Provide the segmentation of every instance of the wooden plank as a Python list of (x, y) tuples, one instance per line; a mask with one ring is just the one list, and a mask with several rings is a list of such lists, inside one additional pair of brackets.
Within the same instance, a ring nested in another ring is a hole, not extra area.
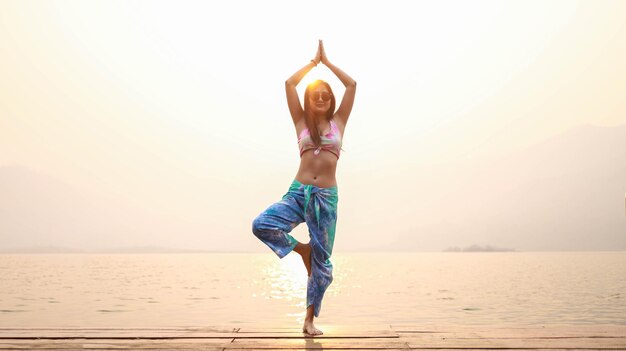
[(320, 339), (325, 339), (329, 338), (336, 339), (346, 338), (350, 339), (361, 338), (359, 339), (378, 338), (399, 338), (399, 335), (390, 334), (386, 335), (382, 333), (377, 335), (371, 334), (364, 334), (356, 333), (352, 334), (348, 333), (340, 334), (332, 334), (326, 333), (319, 335), (312, 336), (301, 332), (299, 333), (255, 333), (243, 334), (240, 336), (238, 336), (234, 339), (298, 339), (310, 337), (314, 337)]
[(130, 349), (181, 350), (223, 350), (225, 345), (229, 344), (232, 340), (219, 341), (217, 340), (199, 340), (195, 339), (168, 341), (159, 340), (155, 341), (140, 339), (138, 340), (126, 340), (122, 341), (106, 340), (97, 341), (75, 340), (65, 340), (61, 341), (53, 340), (6, 340), (0, 343), (0, 350), (29, 350), (33, 349), (40, 350), (68, 349), (72, 350), (77, 349), (119, 349), (123, 350)]
[(309, 337), (313, 337), (317, 339), (358, 339), (383, 338), (396, 339), (400, 336), (391, 332), (385, 333), (358, 333), (360, 332), (335, 334), (335, 333), (324, 332), (324, 334), (312, 336), (300, 332), (288, 333), (250, 333), (238, 335), (234, 339), (300, 339)]
[(35, 338), (48, 339), (70, 339), (74, 338), (91, 339), (131, 339), (135, 338), (158, 339), (187, 338), (209, 338), (226, 339), (233, 338), (237, 332), (223, 332), (205, 331), (209, 329), (196, 328), (198, 329), (180, 330), (156, 330), (152, 329), (136, 330), (115, 329), (105, 330), (63, 330), (59, 329), (55, 330), (7, 330), (0, 332), (0, 340), (7, 339), (31, 339)]
[(14, 342), (9, 340), (8, 342), (6, 341), (0, 342), (0, 350), (54, 350), (58, 349), (69, 350), (83, 350), (82, 342), (66, 342), (50, 343), (47, 341), (42, 341), (30, 340), (27, 342)]
[(212, 335), (208, 336), (206, 335), (188, 336), (169, 336), (153, 335), (131, 336), (106, 335), (102, 336), (91, 336), (87, 337), (73, 336), (64, 337), (36, 336), (32, 336), (17, 338), (4, 338), (0, 340), (15, 339), (33, 340), (34, 339), (57, 340), (70, 340), (74, 339), (93, 340), (133, 340), (137, 339), (156, 340), (167, 340), (190, 339), (206, 339), (225, 340), (232, 339), (232, 337), (226, 335), (222, 336), (216, 336)]
[(13, 335), (17, 335), (23, 333), (30, 334), (37, 333), (48, 334), (52, 335), (57, 333), (62, 334), (75, 333), (73, 334), (80, 335), (114, 333), (132, 334), (153, 333), (174, 334), (192, 332), (199, 332), (221, 334), (227, 334), (235, 332), (240, 328), (226, 327), (221, 328), (205, 327), (189, 327), (185, 328), (0, 328), (0, 337)]
[[(325, 333), (314, 337), (319, 338), (399, 338), (398, 334), (388, 325), (359, 327), (351, 326), (339, 326), (333, 325), (323, 326), (316, 326)], [(292, 327), (278, 328), (246, 327), (241, 327), (234, 337), (237, 338), (301, 338), (305, 336), (301, 329)]]
[(436, 348), (458, 348), (469, 349), (473, 348), (490, 349), (516, 348), (519, 349), (535, 349), (539, 348), (550, 349), (558, 348), (563, 349), (626, 349), (626, 338), (613, 337), (607, 338), (585, 338), (579, 337), (573, 338), (555, 337), (533, 338), (492, 338), (488, 337), (468, 338), (450, 338), (425, 334), (420, 335), (414, 335), (409, 337), (401, 336), (400, 340), (405, 341), (413, 349)]
[(473, 337), (498, 339), (503, 338), (622, 338), (626, 337), (626, 334), (597, 331), (583, 331), (551, 330), (540, 330), (518, 331), (513, 330), (507, 331), (508, 330), (498, 331), (476, 331), (472, 333)]
[(399, 349), (408, 350), (409, 346), (405, 341), (395, 338), (370, 338), (366, 339), (356, 338), (352, 339), (344, 338), (329, 338), (325, 339), (316, 337), (293, 339), (236, 339), (230, 344), (225, 347), (225, 350), (238, 349), (296, 349)]
[(265, 350), (336, 349), (387, 349), (391, 350), (422, 349), (527, 349), (540, 350), (570, 349), (626, 350), (626, 326), (614, 325), (567, 325), (521, 326), (513, 327), (504, 325), (492, 326), (414, 325), (392, 326), (394, 325), (357, 327), (353, 326), (318, 325), (325, 333), (314, 337), (303, 334), (299, 327), (264, 326), (252, 327), (211, 327), (159, 328), (0, 328), (0, 350), (63, 350), (98, 349), (184, 350), (261, 349)]
[(448, 333), (452, 332), (459, 333), (467, 332), (474, 333), (486, 333), (492, 335), (514, 335), (537, 336), (549, 336), (553, 335), (572, 336), (607, 336), (626, 337), (626, 325), (605, 325), (601, 324), (595, 325), (549, 325), (527, 326), (486, 325), (469, 326), (447, 325), (399, 325), (395, 324), (390, 327), (398, 333)]
[(142, 350), (191, 350), (196, 351), (200, 350), (223, 351), (226, 344), (222, 343), (218, 344), (214, 342), (211, 342), (195, 340), (189, 343), (182, 343), (178, 341), (172, 342), (162, 342), (160, 341), (152, 343), (143, 340), (140, 342), (110, 343), (83, 343), (84, 349), (89, 350), (115, 349)]
[(0, 348), (0, 351), (31, 350), (40, 350), (53, 351), (60, 350), (64, 351), (87, 350), (169, 350), (167, 351), (175, 350), (204, 351), (223, 351), (224, 347), (215, 347), (198, 344), (196, 345), (192, 344), (186, 345), (162, 345), (105, 345), (96, 347), (79, 345), (67, 346), (69, 345), (58, 346), (42, 345), (44, 346), (32, 345), (20, 348)]
[[(323, 324), (316, 324), (316, 327), (324, 331), (327, 329), (356, 330), (361, 331), (384, 330), (393, 330), (390, 324), (370, 325), (358, 326), (360, 325), (345, 325)], [(239, 329), (240, 332), (257, 332), (261, 331), (266, 332), (302, 331), (302, 325), (277, 326), (273, 325), (259, 325), (257, 326), (241, 326)]]

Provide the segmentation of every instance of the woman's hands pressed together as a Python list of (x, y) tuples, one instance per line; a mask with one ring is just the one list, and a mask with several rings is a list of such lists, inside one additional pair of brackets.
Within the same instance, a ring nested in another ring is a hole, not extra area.
[(329, 62), (326, 56), (322, 40), (320, 40), (319, 39), (317, 52), (314, 59), (312, 60), (311, 60), (316, 66), (321, 62), (327, 66)]
[(319, 54), (320, 52), (320, 58), (321, 62), (325, 65), (328, 65), (329, 62), (325, 53), (323, 42), (322, 40), (319, 40), (318, 49)]
[(318, 44), (318, 49), (316, 54), (313, 60), (310, 60), (317, 66), (321, 60), (321, 41), (320, 39), (320, 44)]

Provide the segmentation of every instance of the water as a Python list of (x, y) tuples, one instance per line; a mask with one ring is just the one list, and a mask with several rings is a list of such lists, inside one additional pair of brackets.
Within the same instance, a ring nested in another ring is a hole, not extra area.
[[(248, 325), (299, 326), (305, 317), (306, 271), (300, 257), (294, 252), (280, 261), (272, 252), (261, 254), (59, 254), (0, 255), (0, 327), (150, 327), (173, 326), (241, 326)], [(413, 324), (432, 323), (474, 325), (481, 324), (626, 324), (626, 252), (520, 253), (335, 253), (332, 259), (334, 266), (334, 280), (326, 293), (316, 324), (364, 325)]]

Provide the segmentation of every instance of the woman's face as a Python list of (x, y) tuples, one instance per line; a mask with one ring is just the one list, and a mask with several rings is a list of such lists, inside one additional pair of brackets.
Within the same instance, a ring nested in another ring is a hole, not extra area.
[(312, 111), (315, 115), (325, 115), (329, 108), (330, 108), (332, 95), (325, 85), (319, 85), (309, 91), (309, 99), (310, 107)]

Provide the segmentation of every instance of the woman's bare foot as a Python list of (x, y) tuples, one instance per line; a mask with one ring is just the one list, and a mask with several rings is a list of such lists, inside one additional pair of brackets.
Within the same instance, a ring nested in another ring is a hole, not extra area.
[(304, 321), (303, 329), (303, 333), (310, 335), (319, 335), (323, 334), (323, 332), (315, 327), (313, 323), (314, 317), (314, 305), (312, 304), (307, 307), (306, 314)]
[(300, 254), (302, 258), (307, 271), (307, 275), (311, 277), (311, 248), (310, 243), (304, 244), (299, 243), (297, 246), (295, 251), (299, 253)]
[(314, 326), (313, 321), (307, 321), (305, 320), (303, 328), (303, 332), (310, 335), (322, 335), (323, 333), (322, 331), (318, 329)]

